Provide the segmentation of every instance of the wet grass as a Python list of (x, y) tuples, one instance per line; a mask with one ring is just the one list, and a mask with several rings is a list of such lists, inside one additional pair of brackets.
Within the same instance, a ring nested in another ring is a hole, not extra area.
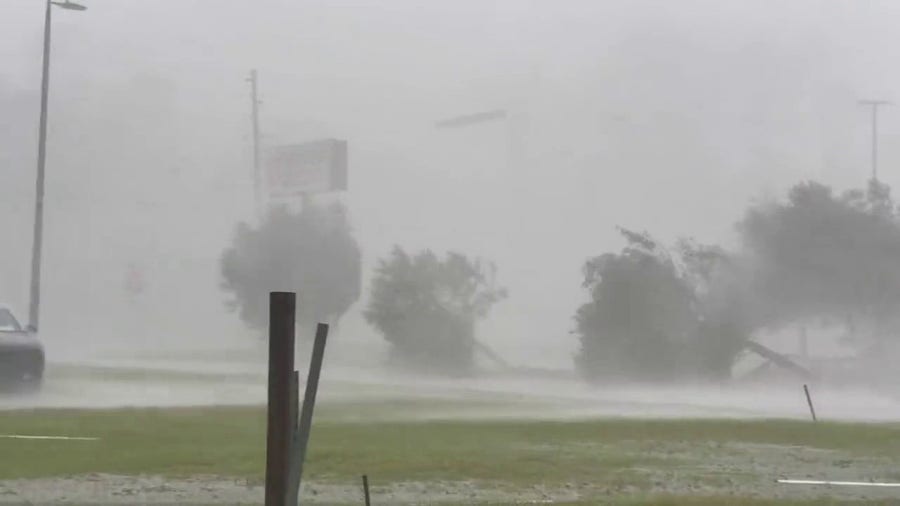
[[(592, 502), (571, 504), (728, 504), (745, 505), (830, 504), (826, 502), (770, 502), (732, 497), (723, 503), (712, 499), (683, 500), (700, 490), (700, 496), (725, 490), (748, 491), (758, 482), (774, 488), (773, 470), (759, 463), (760, 452), (798, 455), (793, 465), (802, 466), (806, 458), (816, 468), (836, 464), (842, 471), (883, 466), (885, 477), (900, 467), (900, 425), (819, 423), (777, 420), (759, 421), (715, 420), (650, 420), (608, 419), (591, 421), (545, 422), (506, 420), (487, 421), (363, 422), (347, 421), (350, 406), (325, 404), (317, 413), (306, 471), (312, 480), (324, 482), (353, 482), (363, 473), (377, 478), (380, 484), (404, 481), (470, 481), (500, 489), (535, 485), (578, 490), (581, 496), (598, 497)], [(77, 475), (92, 473), (164, 475), (174, 477), (213, 475), (262, 482), (265, 456), (265, 414), (263, 408), (142, 409), (94, 411), (45, 410), (0, 412), (0, 434), (53, 435), (99, 437), (100, 441), (68, 441), (0, 439), (0, 479)], [(623, 497), (671, 490), (676, 481), (686, 494), (675, 498), (637, 499), (633, 502), (604, 502), (606, 497)], [(363, 403), (352, 408), (373, 415), (398, 409), (396, 404)], [(740, 462), (745, 455), (751, 464), (712, 471), (714, 462)], [(809, 450), (837, 452), (819, 457), (800, 453)]]

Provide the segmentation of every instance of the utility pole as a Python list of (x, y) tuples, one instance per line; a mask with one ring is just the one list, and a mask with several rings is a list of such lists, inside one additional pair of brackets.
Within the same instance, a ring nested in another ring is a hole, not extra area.
[(262, 217), (262, 195), (260, 165), (260, 145), (259, 116), (258, 81), (257, 72), (254, 68), (250, 73), (248, 80), (251, 85), (251, 103), (252, 119), (253, 151), (253, 172), (254, 194), (254, 202), (257, 219), (261, 221)]
[(82, 11), (86, 10), (85, 6), (66, 0), (62, 2), (56, 2), (48, 0), (46, 4), (44, 27), (41, 93), (39, 128), (34, 215), (31, 267), (31, 278), (28, 327), (31, 332), (36, 332), (39, 325), (39, 310), (41, 290), (41, 267), (43, 236), (44, 194), (48, 108), (51, 35), (51, 18), (52, 6), (57, 6), (67, 10)]
[(872, 180), (877, 182), (878, 180), (877, 164), (878, 160), (878, 137), (877, 130), (878, 124), (877, 120), (878, 116), (878, 106), (891, 105), (890, 102), (883, 100), (870, 100), (859, 100), (859, 105), (867, 106), (871, 107), (872, 137), (871, 155), (872, 175)]

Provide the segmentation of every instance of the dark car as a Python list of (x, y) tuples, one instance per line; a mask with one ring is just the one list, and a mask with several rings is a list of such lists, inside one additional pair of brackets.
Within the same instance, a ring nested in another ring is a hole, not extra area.
[(7, 390), (25, 391), (38, 389), (42, 382), (44, 370), (44, 348), (33, 333), (23, 328), (8, 307), (0, 305), (0, 388)]

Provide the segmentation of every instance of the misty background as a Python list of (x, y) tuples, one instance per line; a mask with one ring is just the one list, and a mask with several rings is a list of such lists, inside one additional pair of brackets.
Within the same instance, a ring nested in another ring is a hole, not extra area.
[[(479, 336), (514, 363), (569, 367), (578, 339), (572, 334), (574, 309), (585, 300), (580, 269), (587, 257), (622, 247), (615, 225), (653, 232), (663, 242), (684, 235), (729, 246), (737, 240), (733, 226), (753, 199), (781, 198), (793, 183), (810, 177), (839, 189), (862, 186), (870, 173), (870, 115), (856, 101), (865, 98), (893, 99), (900, 86), (899, 5), (893, 2), (627, 1), (362, 2), (263, 0), (254, 2), (91, 0), (87, 12), (54, 11), (47, 172), (43, 329), (49, 357), (121, 347), (198, 347), (245, 341), (253, 335), (223, 306), (218, 259), (240, 220), (253, 220), (249, 69), (259, 70), (263, 144), (295, 143), (328, 136), (349, 140), (349, 192), (315, 199), (344, 201), (363, 254), (364, 295), (342, 322), (336, 339), (372, 343), (381, 341), (361, 317), (373, 264), (398, 243), (410, 248), (455, 249), (494, 260), (509, 295), (479, 328)], [(0, 273), (0, 298), (14, 305), (23, 319), (27, 302), (44, 5), (32, 0), (7, 0), (0, 4), (0, 192), (0, 226), (5, 236)], [(900, 110), (885, 108), (880, 115), (880, 180), (898, 187)], [(509, 120), (451, 130), (435, 129), (434, 122), (449, 117), (499, 108), (509, 110)], [(124, 285), (131, 265), (144, 272), (145, 293), (130, 299)]]

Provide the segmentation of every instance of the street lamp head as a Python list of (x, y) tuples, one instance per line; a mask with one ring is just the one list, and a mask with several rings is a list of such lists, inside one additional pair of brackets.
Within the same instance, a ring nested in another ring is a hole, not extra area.
[(504, 109), (497, 109), (488, 111), (460, 116), (436, 122), (435, 125), (438, 128), (459, 127), (501, 119), (506, 119), (508, 116), (508, 111)]
[(61, 2), (51, 1), (51, 3), (55, 5), (65, 9), (79, 11), (83, 11), (87, 9), (87, 7), (83, 5), (66, 0), (67, 1)]
[(875, 106), (888, 105), (893, 105), (893, 103), (889, 101), (885, 100), (876, 100), (869, 99), (865, 100), (858, 100), (859, 105)]

